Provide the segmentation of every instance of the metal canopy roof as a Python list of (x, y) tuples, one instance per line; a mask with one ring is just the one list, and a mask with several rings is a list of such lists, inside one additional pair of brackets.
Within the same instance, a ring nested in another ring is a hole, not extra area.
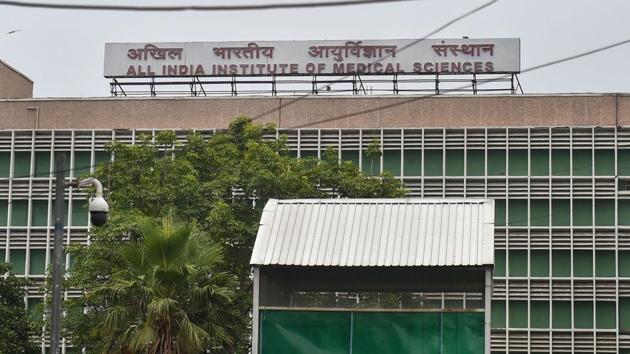
[(409, 198), (405, 199), (332, 199), (270, 200), (264, 208), (250, 264), (255, 265), (319, 266), (367, 267), (372, 266), (471, 266), (493, 265), (494, 261), (494, 201), (481, 199), (431, 199)]

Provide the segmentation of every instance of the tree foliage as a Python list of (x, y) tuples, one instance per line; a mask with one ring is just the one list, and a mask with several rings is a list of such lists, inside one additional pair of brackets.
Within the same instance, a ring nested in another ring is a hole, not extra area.
[(24, 302), (26, 287), (30, 282), (22, 278), (18, 278), (11, 274), (7, 274), (11, 268), (10, 264), (6, 263), (0, 262), (0, 353), (35, 353), (36, 349), (34, 345), (30, 340), (31, 335), (35, 334), (34, 327), (29, 318)]
[[(284, 138), (275, 139), (275, 127), (253, 124), (248, 118), (236, 118), (226, 131), (219, 132), (209, 137), (194, 132), (182, 138), (171, 131), (164, 131), (152, 137), (146, 136), (134, 145), (116, 142), (109, 147), (114, 157), (113, 162), (99, 168), (98, 176), (107, 188), (112, 212), (111, 219), (105, 227), (93, 229), (90, 246), (73, 245), (71, 249), (75, 262), (68, 285), (90, 292), (129, 268), (123, 252), (130, 244), (139, 247), (143, 240), (142, 221), (147, 218), (158, 219), (171, 214), (180, 220), (194, 222), (197, 228), (209, 236), (209, 241), (222, 248), (223, 258), (217, 269), (234, 280), (232, 302), (222, 304), (225, 314), (238, 312), (237, 318), (225, 316), (225, 336), (217, 336), (212, 344), (226, 352), (246, 353), (249, 345), (249, 313), (251, 309), (251, 285), (249, 261), (262, 209), (269, 198), (397, 197), (404, 195), (400, 182), (388, 174), (375, 177), (366, 176), (352, 163), (339, 161), (338, 152), (331, 149), (325, 151), (320, 161), (313, 159), (299, 159), (292, 157)], [(96, 315), (110, 304), (103, 296), (86, 296), (67, 304), (71, 314), (66, 322), (73, 339), (78, 344), (93, 348), (100, 337), (88, 328), (97, 328), (102, 318)], [(89, 311), (80, 310), (84, 305)]]

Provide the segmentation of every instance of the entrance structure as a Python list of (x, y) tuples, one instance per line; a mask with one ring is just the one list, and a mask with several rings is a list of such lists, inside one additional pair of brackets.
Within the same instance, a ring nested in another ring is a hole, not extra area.
[(253, 352), (258, 354), (307, 353), (490, 353), (490, 305), (494, 256), (494, 201), (481, 199), (331, 199), (309, 200), (270, 200), (264, 209), (251, 260), (254, 276)]

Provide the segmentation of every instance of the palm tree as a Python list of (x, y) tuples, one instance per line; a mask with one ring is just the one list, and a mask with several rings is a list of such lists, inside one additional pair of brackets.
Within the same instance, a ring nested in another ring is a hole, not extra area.
[(221, 249), (198, 230), (194, 224), (175, 224), (171, 218), (166, 218), (159, 223), (148, 221), (142, 224), (142, 242), (126, 245), (122, 250), (122, 257), (127, 266), (113, 274), (111, 278), (93, 292), (94, 296), (104, 297), (106, 305), (94, 331), (101, 339), (98, 351), (102, 353), (126, 353), (177, 354), (200, 353), (212, 348), (232, 343), (232, 338), (224, 324), (229, 323), (228, 318), (232, 315), (228, 309), (231, 296), (230, 278), (225, 274), (215, 271), (222, 260)]

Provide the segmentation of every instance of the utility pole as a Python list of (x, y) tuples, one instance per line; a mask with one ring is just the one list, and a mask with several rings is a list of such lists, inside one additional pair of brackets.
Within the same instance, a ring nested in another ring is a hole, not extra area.
[(65, 184), (65, 155), (62, 153), (55, 153), (55, 160), (56, 187), (55, 202), (55, 210), (53, 265), (52, 301), (51, 314), (51, 353), (56, 354), (60, 353), (60, 331), (62, 312), (62, 291), (63, 271), (62, 267), (63, 263), (63, 243)]

